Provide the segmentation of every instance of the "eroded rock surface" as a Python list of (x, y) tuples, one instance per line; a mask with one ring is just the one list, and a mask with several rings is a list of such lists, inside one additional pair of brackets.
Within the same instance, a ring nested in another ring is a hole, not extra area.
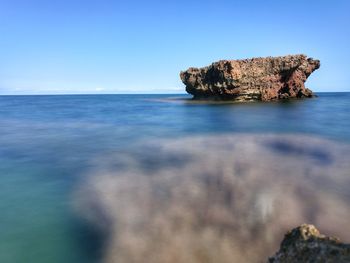
[(276, 254), (276, 255), (268, 260), (269, 263), (290, 263), (295, 262), (334, 263), (350, 262), (350, 244), (342, 244), (337, 238), (327, 237), (323, 235), (312, 225), (304, 224), (296, 228), (286, 234), (284, 239), (281, 244), (280, 250)]
[(186, 91), (194, 96), (193, 99), (214, 99), (244, 101), (268, 101), (281, 99), (311, 97), (313, 96), (312, 90), (306, 88), (304, 84), (311, 73), (320, 67), (320, 61), (310, 58), (305, 55), (287, 55), (289, 56), (258, 58), (240, 60), (222, 60), (214, 63), (209, 66), (201, 68), (191, 68), (180, 73), (181, 79), (186, 86)]

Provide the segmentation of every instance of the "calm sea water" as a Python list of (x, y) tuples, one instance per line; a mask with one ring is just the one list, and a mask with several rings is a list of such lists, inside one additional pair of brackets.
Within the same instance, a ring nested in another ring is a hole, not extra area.
[(320, 93), (318, 98), (286, 102), (237, 104), (194, 104), (186, 100), (189, 96), (183, 95), (83, 95), (49, 96), (0, 96), (0, 262), (5, 263), (24, 262), (28, 263), (97, 262), (100, 258), (103, 246), (101, 236), (78, 218), (72, 211), (71, 205), (72, 193), (94, 166), (93, 161), (101, 156), (120, 152), (139, 142), (162, 139), (175, 139), (187, 136), (246, 133), (303, 134), (334, 140), (346, 144), (350, 142), (350, 93)]

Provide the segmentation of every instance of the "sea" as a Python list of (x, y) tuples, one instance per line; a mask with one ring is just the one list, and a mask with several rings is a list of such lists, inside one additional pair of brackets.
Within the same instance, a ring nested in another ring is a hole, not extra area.
[[(336, 235), (350, 243), (350, 228), (348, 224), (350, 212), (350, 147), (350, 93), (319, 93), (317, 98), (266, 103), (229, 103), (195, 102), (186, 94), (108, 95), (62, 95), (0, 96), (0, 263), (14, 263), (167, 262), (198, 262), (205, 255), (203, 262), (226, 262), (223, 255), (230, 250), (225, 246), (241, 247), (230, 257), (247, 258), (246, 262), (262, 259), (276, 251), (285, 231), (307, 220), (329, 235)], [(258, 249), (250, 259), (249, 248), (238, 245), (243, 240), (259, 248), (259, 240), (271, 247)], [(266, 231), (278, 228), (274, 237)], [(215, 173), (225, 168), (219, 180)], [(193, 256), (193, 250), (202, 251), (200, 256)], [(188, 230), (191, 224), (197, 225), (196, 231)], [(174, 234), (164, 234), (174, 228)], [(241, 232), (243, 224), (248, 233)], [(153, 242), (158, 246), (148, 247)]]

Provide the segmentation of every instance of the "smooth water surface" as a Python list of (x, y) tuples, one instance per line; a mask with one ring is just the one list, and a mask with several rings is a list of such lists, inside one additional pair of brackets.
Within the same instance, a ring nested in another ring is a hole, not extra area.
[(140, 142), (162, 139), (176, 139), (189, 136), (245, 133), (254, 134), (302, 134), (330, 139), (346, 144), (350, 142), (350, 93), (320, 93), (318, 98), (283, 102), (235, 104), (218, 104), (192, 103), (187, 95), (76, 95), (54, 96), (0, 96), (0, 210), (0, 262), (4, 263), (25, 262), (30, 263), (97, 262), (102, 252), (100, 236), (77, 217), (72, 211), (72, 194), (75, 188), (94, 167), (94, 161), (104, 155), (116, 154)]

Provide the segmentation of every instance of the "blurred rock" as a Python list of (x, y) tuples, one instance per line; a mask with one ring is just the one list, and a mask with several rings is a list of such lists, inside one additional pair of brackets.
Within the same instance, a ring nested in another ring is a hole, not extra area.
[(320, 67), (320, 61), (309, 58), (305, 55), (287, 55), (289, 56), (258, 58), (240, 60), (222, 60), (214, 63), (207, 67), (199, 68), (191, 68), (180, 73), (181, 79), (186, 86), (186, 91), (194, 96), (193, 99), (212, 99), (242, 101), (267, 101), (292, 98), (313, 97), (313, 92), (303, 85), (311, 73)]
[(200, 263), (264, 262), (277, 251), (284, 233), (303, 222), (312, 222), (326, 232), (345, 240), (350, 240), (349, 224), (350, 212), (350, 178), (349, 145), (312, 136), (288, 135), (217, 134), (213, 136), (192, 136), (151, 141), (130, 145), (128, 151), (102, 155), (95, 163), (95, 167), (74, 194), (74, 208), (77, 214), (102, 233), (106, 240), (102, 262), (107, 263)]
[(282, 241), (280, 249), (275, 256), (270, 258), (267, 262), (272, 263), (284, 263), (299, 262), (328, 263), (335, 262), (339, 263), (344, 262), (350, 262), (350, 244), (342, 244), (337, 238), (327, 237), (321, 234), (313, 225), (304, 224), (287, 233)]

